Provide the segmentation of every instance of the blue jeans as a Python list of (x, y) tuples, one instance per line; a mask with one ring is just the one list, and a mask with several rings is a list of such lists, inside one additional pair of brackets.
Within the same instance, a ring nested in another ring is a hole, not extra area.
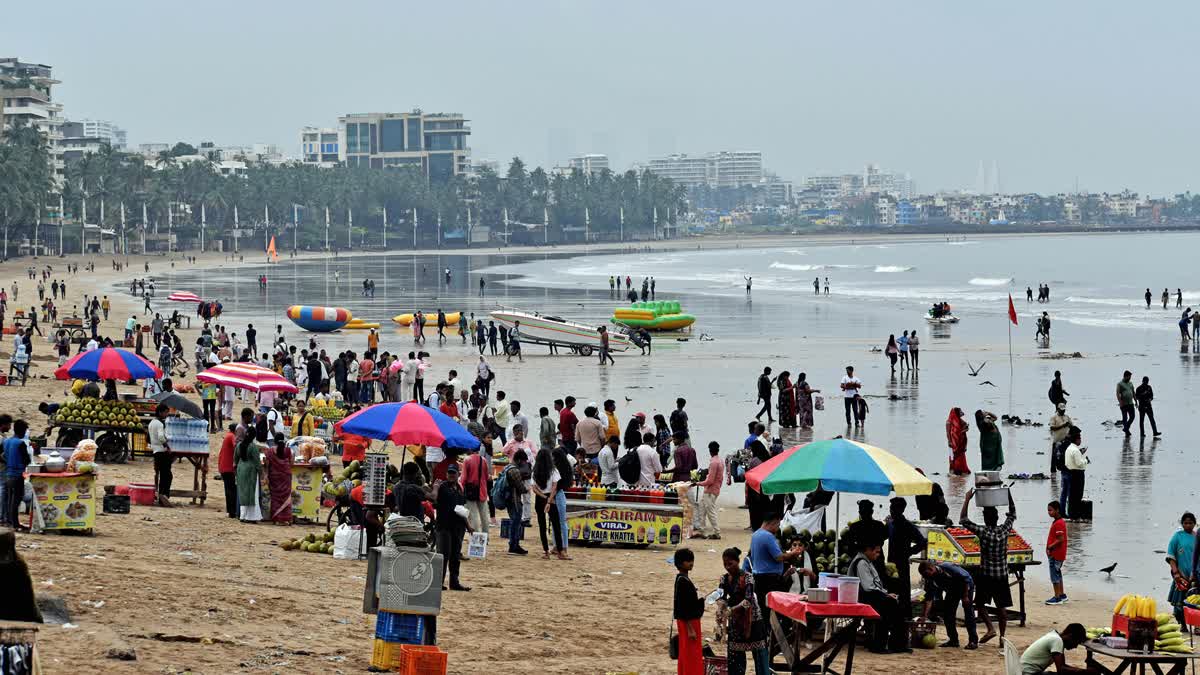
[(555, 492), (555, 501), (560, 517), (560, 525), (562, 536), (562, 550), (566, 551), (568, 547), (568, 530), (566, 513), (566, 498), (565, 491), (560, 490)]
[(1065, 518), (1068, 517), (1068, 500), (1070, 493), (1070, 475), (1068, 471), (1064, 469), (1060, 471), (1061, 490), (1059, 502), (1061, 515)]
[(1055, 560), (1051, 558), (1048, 561), (1049, 576), (1052, 584), (1060, 584), (1063, 582), (1062, 571), (1062, 561)]
[[(746, 672), (746, 652), (730, 650), (727, 653), (727, 671), (728, 675), (744, 675)], [(764, 648), (752, 651), (751, 654), (753, 659), (756, 675), (770, 675), (769, 658), (768, 650)]]
[(362, 403), (372, 403), (374, 395), (374, 381), (368, 381), (366, 382), (361, 382), (360, 385), (361, 389), (360, 394)]
[(508, 507), (509, 523), (509, 551), (515, 551), (521, 548), (521, 543), (524, 533), (523, 514), (522, 512), (523, 506), (521, 497), (515, 494), (511, 494)]

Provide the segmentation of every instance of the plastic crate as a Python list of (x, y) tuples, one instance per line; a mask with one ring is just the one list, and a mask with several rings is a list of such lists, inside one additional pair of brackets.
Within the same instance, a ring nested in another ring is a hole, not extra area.
[(375, 637), (392, 643), (419, 644), (423, 643), (425, 632), (425, 623), (423, 615), (405, 614), (381, 611), (377, 615)]
[(402, 645), (400, 651), (399, 672), (405, 675), (446, 675), (448, 663), (448, 654), (435, 646), (417, 645)]
[(378, 638), (373, 641), (373, 652), (370, 664), (371, 669), (377, 671), (395, 671), (399, 670), (401, 654), (401, 648), (407, 646), (400, 643), (388, 642)]
[(107, 514), (126, 514), (130, 513), (130, 497), (127, 495), (106, 494), (103, 498), (103, 512)]

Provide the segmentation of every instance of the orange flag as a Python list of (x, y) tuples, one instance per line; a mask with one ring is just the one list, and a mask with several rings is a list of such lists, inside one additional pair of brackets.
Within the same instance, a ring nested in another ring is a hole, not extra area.
[[(267, 252), (273, 261), (277, 261), (278, 257), (276, 249), (275, 238), (276, 237), (272, 236), (268, 247)], [(1011, 297), (1010, 299), (1010, 306), (1011, 304)]]

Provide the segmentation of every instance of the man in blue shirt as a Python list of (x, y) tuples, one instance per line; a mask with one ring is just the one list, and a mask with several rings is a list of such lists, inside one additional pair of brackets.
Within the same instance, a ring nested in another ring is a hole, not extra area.
[(759, 529), (754, 532), (751, 538), (749, 560), (754, 581), (755, 591), (761, 609), (765, 617), (767, 612), (766, 595), (772, 591), (785, 591), (791, 584), (784, 581), (784, 573), (788, 564), (792, 563), (803, 554), (803, 549), (794, 547), (785, 553), (778, 542), (781, 516), (776, 512), (766, 514)]
[(4, 440), (2, 447), (5, 464), (4, 472), (5, 494), (4, 512), (8, 523), (16, 529), (24, 529), (19, 526), (17, 515), (19, 506), (24, 496), (24, 472), (30, 461), (28, 446), (24, 438), (27, 431), (27, 423), (23, 419), (13, 422), (13, 436)]
[(941, 647), (959, 647), (959, 642), (956, 621), (957, 608), (961, 601), (969, 641), (965, 648), (970, 651), (978, 648), (978, 642), (974, 609), (974, 599), (975, 583), (969, 572), (958, 565), (948, 562), (937, 563), (927, 560), (919, 564), (919, 573), (925, 581), (926, 589), (926, 598), (922, 611), (922, 620), (927, 619), (935, 599), (939, 599), (948, 640)]

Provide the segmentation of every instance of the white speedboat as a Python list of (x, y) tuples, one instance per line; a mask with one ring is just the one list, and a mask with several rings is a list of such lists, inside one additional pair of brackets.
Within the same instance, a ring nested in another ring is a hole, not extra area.
[[(571, 321), (558, 317), (507, 309), (490, 312), (491, 318), (510, 329), (519, 321), (520, 342), (567, 347), (587, 357), (600, 348), (601, 340), (598, 326)], [(627, 335), (614, 330), (609, 330), (609, 347), (611, 351), (626, 351), (631, 344)]]
[(959, 318), (949, 313), (947, 313), (940, 316), (936, 317), (931, 314), (927, 314), (926, 321), (931, 324), (953, 324), (959, 322)]

